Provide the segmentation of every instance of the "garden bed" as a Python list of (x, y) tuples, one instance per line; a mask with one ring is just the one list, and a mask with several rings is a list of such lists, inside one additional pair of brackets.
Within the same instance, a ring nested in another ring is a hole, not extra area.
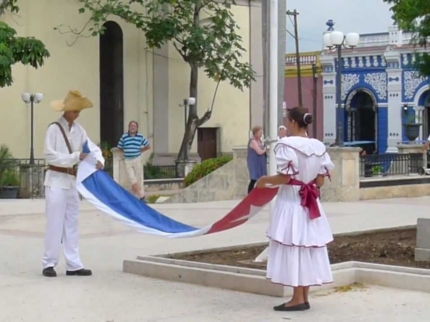
[[(346, 235), (336, 236), (334, 241), (328, 245), (330, 260), (332, 264), (351, 261), (355, 261), (391, 265), (421, 268), (430, 268), (430, 263), (418, 262), (414, 262), (414, 253), (416, 242), (416, 228), (405, 228), (405, 229), (378, 231), (351, 235)], [(194, 254), (176, 254), (167, 256), (170, 258), (189, 261), (243, 267), (262, 269), (266, 268), (265, 263), (254, 263), (253, 261), (267, 246), (255, 246), (249, 247), (245, 246), (241, 249), (227, 250), (219, 251), (192, 253)]]

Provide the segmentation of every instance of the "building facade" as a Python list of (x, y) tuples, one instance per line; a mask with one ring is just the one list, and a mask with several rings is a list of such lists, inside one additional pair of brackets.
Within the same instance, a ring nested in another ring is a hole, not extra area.
[[(44, 100), (35, 107), (35, 157), (43, 157), (43, 143), (46, 127), (59, 116), (49, 108), (49, 101), (64, 98), (69, 89), (77, 89), (93, 101), (95, 107), (82, 113), (80, 121), (94, 142), (115, 145), (131, 120), (138, 121), (141, 133), (148, 137), (153, 147), (155, 163), (173, 164), (179, 150), (184, 131), (184, 108), (179, 106), (189, 94), (189, 67), (170, 43), (155, 51), (147, 49), (144, 34), (131, 25), (114, 19), (105, 23), (106, 33), (100, 37), (82, 37), (75, 42), (76, 36), (69, 32), (64, 34), (70, 28), (80, 29), (87, 23), (89, 16), (78, 13), (79, 3), (67, 0), (21, 0), (20, 5), (21, 12), (16, 16), (5, 15), (1, 18), (18, 31), (19, 36), (33, 36), (43, 41), (51, 55), (42, 68), (38, 69), (18, 65), (13, 68), (14, 84), (10, 87), (0, 89), (0, 108), (2, 115), (0, 119), (0, 143), (9, 146), (15, 158), (25, 158), (29, 156), (30, 134), (30, 109), (20, 100), (21, 92), (44, 93)], [(263, 104), (261, 4), (260, 0), (238, 0), (231, 9), (240, 28), (243, 44), (248, 54), (242, 58), (251, 63), (258, 77), (251, 87), (242, 92), (225, 83), (220, 84), (211, 119), (199, 129), (191, 151), (194, 158), (198, 155), (200, 147), (209, 144), (212, 149), (204, 151), (211, 156), (233, 151), (231, 146), (240, 145), (247, 141), (251, 124), (261, 124), (263, 120)], [(205, 76), (202, 70), (199, 75), (198, 104), (200, 117), (211, 106), (217, 84)], [(63, 34), (53, 29), (62, 25)]]
[[(399, 30), (397, 26), (390, 26), (387, 32), (360, 35), (360, 44), (353, 49), (344, 49), (342, 53), (342, 70), (341, 99), (342, 109), (340, 117), (343, 121), (344, 127), (344, 142), (361, 141), (374, 142), (373, 149), (376, 153), (396, 152), (398, 143), (408, 141), (406, 137), (405, 125), (412, 117), (418, 123), (422, 123), (419, 139), (426, 139), (429, 134), (430, 114), (430, 97), (429, 78), (419, 76), (414, 68), (415, 57), (414, 53), (424, 50), (411, 45), (412, 34)], [(336, 134), (336, 116), (337, 110), (336, 91), (337, 51), (326, 50), (322, 52), (321, 60), (323, 81), (324, 128), (323, 141), (329, 144), (334, 143)], [(328, 22), (329, 32), (333, 29), (333, 23)]]
[[(314, 115), (314, 124), (309, 127), (308, 134), (312, 137), (318, 138), (319, 140), (323, 140), (323, 121), (324, 117), (323, 108), (323, 104), (322, 85), (323, 81), (321, 75), (321, 63), (320, 58), (321, 52), (304, 52), (300, 54), (301, 88), (303, 106), (309, 109), (309, 111)], [(284, 98), (286, 109), (288, 109), (299, 105), (298, 81), (297, 72), (297, 60), (295, 54), (285, 54), (285, 81)]]

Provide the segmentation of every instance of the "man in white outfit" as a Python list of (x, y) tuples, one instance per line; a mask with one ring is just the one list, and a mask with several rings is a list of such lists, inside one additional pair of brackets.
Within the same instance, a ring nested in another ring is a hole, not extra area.
[(76, 186), (76, 164), (85, 158), (86, 154), (81, 152), (86, 141), (97, 160), (97, 169), (103, 169), (104, 161), (101, 151), (95, 144), (91, 142), (82, 126), (75, 121), (79, 116), (81, 111), (93, 106), (92, 102), (83, 96), (77, 91), (70, 91), (64, 100), (51, 102), (51, 108), (59, 112), (63, 112), (62, 117), (56, 122), (50, 124), (46, 132), (44, 154), (49, 167), (45, 177), (46, 215), (45, 249), (42, 262), (43, 266), (43, 276), (52, 277), (58, 276), (54, 268), (58, 263), (62, 243), (66, 264), (66, 275), (85, 276), (93, 275), (90, 269), (85, 269), (80, 259), (78, 245), (78, 219), (80, 198)]

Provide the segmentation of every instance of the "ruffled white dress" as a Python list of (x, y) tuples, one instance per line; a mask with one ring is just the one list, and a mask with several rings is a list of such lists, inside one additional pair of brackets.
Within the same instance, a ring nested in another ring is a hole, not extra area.
[[(284, 185), (279, 188), (267, 234), (270, 241), (267, 268), (267, 277), (271, 282), (293, 287), (304, 286), (317, 286), (333, 282), (332, 274), (326, 245), (334, 239), (326, 216), (319, 200), (317, 201), (320, 217), (310, 220), (309, 209), (301, 205), (300, 186)], [(334, 167), (323, 143), (315, 139), (299, 137), (287, 137), (279, 140), (275, 148), (278, 172), (289, 175), (293, 178), (306, 184), (313, 181), (320, 174), (327, 176)]]

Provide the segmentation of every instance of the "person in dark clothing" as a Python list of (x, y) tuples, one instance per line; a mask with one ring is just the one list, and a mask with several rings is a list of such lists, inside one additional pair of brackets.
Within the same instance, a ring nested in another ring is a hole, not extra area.
[(248, 188), (248, 193), (250, 193), (253, 189), (257, 180), (263, 176), (267, 175), (267, 150), (262, 141), (261, 138), (263, 134), (262, 126), (254, 126), (252, 130), (253, 137), (249, 140), (247, 150), (247, 164), (250, 178), (250, 182)]

